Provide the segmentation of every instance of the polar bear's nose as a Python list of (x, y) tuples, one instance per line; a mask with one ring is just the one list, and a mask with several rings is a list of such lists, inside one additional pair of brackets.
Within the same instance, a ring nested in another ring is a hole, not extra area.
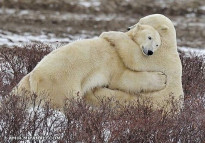
[(153, 53), (153, 51), (149, 50), (148, 51), (148, 55), (152, 55)]

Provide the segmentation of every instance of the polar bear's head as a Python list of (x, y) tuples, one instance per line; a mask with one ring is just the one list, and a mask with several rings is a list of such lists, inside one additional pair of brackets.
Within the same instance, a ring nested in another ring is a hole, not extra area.
[(133, 29), (132, 32), (131, 37), (133, 40), (134, 41), (139, 45), (144, 55), (150, 56), (151, 55), (160, 47), (161, 43), (160, 35), (159, 34), (152, 26), (146, 25), (137, 24)]
[(161, 47), (168, 47), (166, 48), (172, 47), (176, 49), (177, 45), (176, 38), (176, 31), (174, 27), (174, 25), (170, 19), (165, 16), (161, 14), (153, 14), (144, 17), (139, 20), (139, 22), (135, 25), (128, 28), (128, 30), (133, 29), (135, 28), (137, 24), (138, 24), (149, 25), (156, 29), (159, 33), (161, 37), (161, 41), (163, 46)]

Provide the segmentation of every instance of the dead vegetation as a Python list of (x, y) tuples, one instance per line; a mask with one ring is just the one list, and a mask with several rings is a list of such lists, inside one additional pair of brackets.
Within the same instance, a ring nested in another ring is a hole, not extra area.
[[(184, 107), (179, 114), (162, 114), (162, 111), (152, 111), (151, 106), (146, 106), (148, 103), (141, 104), (137, 107), (129, 106), (125, 107), (121, 106), (121, 112), (110, 107), (110, 99), (101, 101), (101, 106), (97, 108), (94, 108), (82, 101), (70, 102), (69, 106), (65, 105), (64, 110), (64, 114), (50, 108), (49, 102), (42, 104), (42, 101), (37, 103), (36, 95), (31, 95), (30, 97), (24, 98), (8, 94), (14, 85), (19, 82), (21, 77), (31, 71), (42, 57), (51, 51), (50, 46), (42, 44), (33, 44), (22, 47), (17, 47), (6, 49), (0, 49), (0, 62), (1, 66), (0, 81), (0, 92), (1, 96), (0, 113), (0, 142), (16, 142), (28, 140), (32, 142), (39, 140), (46, 142), (50, 142), (56, 140), (59, 142), (108, 142), (116, 143), (127, 142), (158, 142), (162, 143), (167, 142), (185, 142), (192, 142), (201, 143), (205, 141), (205, 91), (204, 87), (205, 83), (205, 56), (198, 56), (193, 54), (190, 56), (181, 51), (180, 54), (183, 66), (183, 85), (185, 97)], [(33, 104), (29, 109), (29, 102)]]
[[(163, 6), (161, 1), (143, 0), (145, 1), (137, 0), (131, 0), (127, 1), (119, 0), (101, 0), (97, 1), (97, 2), (101, 4), (102, 5), (96, 4), (96, 1), (95, 1), (84, 0), (82, 3), (82, 0), (61, 0), (60, 2), (53, 0), (15, 0), (17, 1), (9, 0), (2, 0), (1, 2), (0, 0), (0, 5), (9, 8), (23, 9), (42, 10), (42, 9), (46, 10), (63, 11), (79, 13), (97, 13), (101, 12), (110, 13), (123, 13), (130, 14), (134, 12), (135, 13), (143, 15), (145, 14), (156, 13), (162, 13), (170, 15), (180, 15), (192, 13), (196, 13), (198, 15), (204, 14), (204, 11), (199, 7), (205, 4), (205, 2), (201, 0), (196, 1), (194, 0), (185, 0), (187, 1), (179, 0), (172, 0), (174, 1), (167, 0), (163, 0)], [(85, 3), (90, 1), (91, 5), (86, 5)]]
[[(7, 40), (16, 45), (10, 35), (8, 39), (4, 39), (4, 36), (8, 34), (7, 30), (13, 34), (23, 35), (26, 33), (30, 33), (30, 35), (39, 35), (43, 34), (47, 35), (52, 34), (56, 37), (61, 38), (68, 38), (71, 40), (77, 40), (72, 36), (80, 35), (89, 38), (100, 35), (103, 31), (126, 31), (127, 27), (137, 23), (141, 17), (151, 14), (158, 13), (163, 14), (171, 19), (174, 23), (176, 28), (178, 41), (178, 46), (185, 46), (195, 48), (204, 48), (205, 42), (204, 43), (205, 35), (204, 29), (205, 17), (205, 0), (158, 0), (154, 1), (150, 0), (99, 0), (63, 0), (59, 1), (51, 0), (0, 0), (0, 6), (3, 6), (4, 10), (0, 11), (0, 38)], [(9, 47), (6, 43), (5, 47)], [(22, 43), (22, 40), (17, 42)]]

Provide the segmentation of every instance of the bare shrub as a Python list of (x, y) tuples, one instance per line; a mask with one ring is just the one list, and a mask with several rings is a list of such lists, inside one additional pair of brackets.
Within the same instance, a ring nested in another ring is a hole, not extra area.
[[(199, 56), (192, 54), (188, 56), (182, 50), (180, 56), (183, 67), (183, 86), (185, 95), (184, 106), (180, 113), (166, 113), (162, 112), (162, 110), (153, 111), (151, 101), (147, 100), (137, 106), (123, 106), (116, 102), (116, 108), (111, 107), (111, 99), (107, 99), (100, 101), (101, 105), (95, 108), (81, 100), (78, 101), (68, 100), (62, 112), (57, 111), (51, 108), (50, 104), (42, 99), (37, 101), (37, 96), (35, 95), (21, 97), (7, 94), (13, 86), (13, 85), (19, 81), (22, 76), (31, 71), (44, 55), (50, 52), (51, 48), (45, 45), (39, 46), (39, 50), (37, 45), (30, 45), (23, 48), (18, 47), (9, 49), (0, 49), (1, 64), (6, 63), (6, 69), (0, 73), (0, 91), (1, 96), (0, 113), (0, 142), (15, 142), (24, 141), (35, 142), (40, 140), (43, 142), (50, 142), (55, 140), (59, 142), (110, 142), (114, 143), (129, 142), (174, 142), (192, 142), (201, 143), (205, 141), (205, 91), (204, 87), (205, 83), (205, 73), (204, 56)], [(170, 97), (170, 101), (175, 107), (175, 102)], [(11, 75), (6, 73), (11, 70)], [(4, 82), (5, 76), (8, 82)], [(20, 63), (15, 64), (16, 60)], [(40, 136), (40, 139), (35, 138)]]
[(25, 45), (23, 47), (19, 47), (17, 46), (10, 48), (0, 48), (0, 72), (1, 70), (0, 77), (0, 85), (1, 90), (4, 88), (8, 89), (6, 90), (8, 91), (4, 90), (5, 95), (6, 94), (11, 91), (11, 90), (20, 80), (23, 76), (31, 71), (33, 71), (32, 70), (42, 58), (50, 52), (52, 48), (48, 45), (40, 43), (35, 43), (31, 44)]
[[(185, 98), (193, 97), (199, 95), (201, 95), (205, 93), (205, 61), (205, 56), (196, 56), (196, 54), (186, 53), (186, 54), (182, 52), (180, 56), (183, 67), (183, 75), (182, 79), (184, 94), (186, 95)], [(187, 56), (188, 55), (190, 56)]]
[(40, 137), (46, 142), (50, 142), (51, 140), (55, 140), (54, 136), (56, 136), (60, 137), (65, 124), (65, 119), (63, 114), (50, 108), (50, 104), (47, 101), (44, 105), (43, 103), (43, 99), (37, 100), (36, 95), (32, 95), (28, 97), (22, 97), (11, 95), (13, 96), (5, 96), (3, 97), (1, 106), (0, 111), (0, 141), (3, 142), (17, 142), (21, 141), (30, 140), (32, 143), (34, 140), (38, 140), (40, 139), (35, 139), (35, 137)]
[(161, 13), (167, 15), (182, 15), (190, 13), (194, 13), (198, 15), (200, 15), (205, 14), (200, 10), (200, 6), (203, 5), (204, 5), (204, 1), (186, 0), (187, 1), (179, 0), (171, 0), (173, 1), (167, 0), (161, 1), (143, 0), (144, 1), (138, 0), (131, 0), (127, 1), (119, 0), (111, 0), (113, 1), (107, 0), (103, 0), (101, 6), (101, 11), (105, 12), (106, 13), (119, 13), (134, 14), (132, 13), (143, 15), (147, 15), (155, 13)]
[[(91, 6), (87, 6), (80, 4), (81, 0), (60, 0), (62, 1), (47, 0), (41, 1), (43, 0), (15, 0), (17, 1), (9, 0), (3, 0), (5, 1), (0, 1), (0, 5), (4, 8), (28, 9), (36, 10), (40, 10), (65, 11), (79, 13), (109, 13), (138, 14), (145, 15), (153, 13), (160, 13), (172, 15), (182, 15), (192, 13), (194, 13), (198, 15), (203, 15), (205, 11), (201, 10), (200, 6), (204, 5), (205, 2), (202, 0), (185, 0), (187, 1), (181, 0), (171, 0), (173, 1), (167, 0), (162, 1), (142, 0), (131, 0), (127, 1), (119, 0), (102, 0), (98, 2), (100, 3), (99, 7), (96, 7), (96, 5)], [(86, 1), (91, 3), (94, 1), (90, 1), (88, 0)]]

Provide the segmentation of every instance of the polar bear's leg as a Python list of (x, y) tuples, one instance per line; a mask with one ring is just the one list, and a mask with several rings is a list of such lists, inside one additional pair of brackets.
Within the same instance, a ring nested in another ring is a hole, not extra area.
[(30, 76), (28, 73), (27, 75), (23, 77), (17, 86), (13, 88), (10, 94), (18, 95), (22, 96), (23, 95), (30, 95), (28, 94), (30, 91), (30, 84), (29, 80)]
[(42, 75), (42, 73), (37, 71), (33, 71), (30, 75), (30, 79), (29, 80), (32, 94), (33, 93), (35, 93), (39, 95), (44, 94), (46, 92), (52, 91), (52, 82), (50, 81), (48, 76)]
[(146, 92), (157, 91), (164, 89), (166, 85), (166, 75), (160, 72), (134, 72), (129, 70), (125, 70), (120, 76), (121, 77), (116, 77), (109, 87), (108, 88), (121, 90), (130, 93), (138, 93), (142, 91)]
[(134, 100), (138, 99), (137, 98), (136, 95), (132, 95), (118, 90), (114, 90), (107, 88), (97, 88), (93, 90), (91, 90), (85, 94), (84, 98), (86, 102), (86, 103), (97, 106), (100, 105), (102, 100), (105, 99), (109, 100), (111, 104), (115, 106), (117, 102), (122, 105), (125, 105), (131, 102), (134, 103), (138, 102)]
[(76, 99), (80, 99), (84, 96), (83, 95), (80, 89), (79, 88), (75, 89), (77, 88), (73, 88), (69, 93), (69, 96), (72, 98)]
[(111, 32), (104, 32), (98, 37), (106, 39), (108, 41), (112, 44), (117, 47), (121, 47), (119, 48), (123, 47), (126, 48), (127, 46), (132, 47), (136, 47), (136, 43), (132, 40), (130, 38), (126, 33), (114, 31), (109, 31)]
[(29, 78), (31, 93), (33, 93), (38, 94), (36, 95), (42, 98), (46, 98), (45, 97), (49, 99), (53, 99), (53, 97), (57, 96), (62, 92), (59, 92), (59, 90), (56, 86), (56, 85), (53, 81), (51, 77), (52, 76), (46, 75), (44, 75), (44, 73), (37, 71), (33, 71), (30, 75), (30, 80)]
[(82, 99), (84, 95), (84, 94), (81, 87), (80, 82), (75, 82), (77, 83), (71, 83), (73, 84), (69, 86), (66, 91), (66, 98), (70, 99), (79, 100), (77, 99)]
[(97, 88), (97, 89), (89, 91), (85, 96), (85, 101), (90, 104), (95, 106), (100, 105), (101, 99), (107, 98), (112, 99), (113, 99), (112, 105), (116, 106), (116, 103), (118, 103), (122, 105), (138, 105), (139, 103), (142, 105), (147, 105), (151, 104), (152, 105), (152, 109), (162, 109), (167, 112), (170, 112), (173, 104), (170, 101), (174, 102), (174, 106), (176, 110), (176, 111), (180, 111), (180, 110), (183, 106), (183, 98), (181, 98), (181, 95), (184, 93), (174, 93), (175, 97), (174, 100), (172, 100), (172, 96), (170, 96), (167, 92), (167, 90), (162, 90), (158, 92), (146, 93), (142, 93), (137, 95), (131, 94), (117, 90), (113, 90), (108, 88)]

